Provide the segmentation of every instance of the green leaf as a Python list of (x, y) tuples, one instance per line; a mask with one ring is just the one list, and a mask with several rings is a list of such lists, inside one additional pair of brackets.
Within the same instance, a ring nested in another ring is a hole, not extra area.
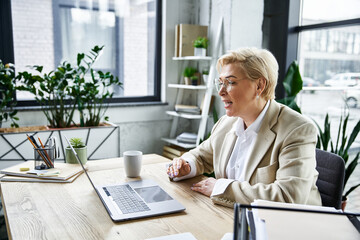
[(360, 186), (360, 183), (350, 188), (350, 189), (342, 196), (346, 198), (348, 195), (358, 187)]
[(321, 149), (321, 142), (320, 137), (321, 136), (317, 135), (317, 139), (316, 148)]
[(288, 96), (290, 97), (286, 97), (282, 99), (277, 100), (278, 102), (283, 104), (296, 111), (300, 113), (301, 115), (301, 111), (297, 104), (295, 100), (296, 96)]
[(79, 66), (80, 65), (82, 60), (84, 59), (85, 55), (84, 53), (79, 53), (77, 56), (77, 65)]
[(357, 154), (350, 164), (347, 167), (345, 171), (345, 173), (344, 186), (345, 186), (348, 180), (358, 164), (357, 162), (359, 158), (359, 155), (360, 153), (357, 153)]
[(291, 96), (295, 96), (302, 90), (303, 82), (300, 74), (298, 65), (296, 61), (293, 61), (290, 65), (284, 79), (283, 84), (288, 97)]
[(35, 70), (41, 73), (43, 69), (43, 66), (41, 66), (35, 65), (34, 68)]
[(345, 149), (346, 153), (350, 148), (350, 147), (355, 140), (360, 130), (360, 120), (359, 120), (353, 130), (349, 138), (348, 143)]

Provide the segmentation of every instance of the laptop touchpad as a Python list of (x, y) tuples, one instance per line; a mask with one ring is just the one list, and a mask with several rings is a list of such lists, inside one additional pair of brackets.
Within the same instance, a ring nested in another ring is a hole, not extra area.
[(159, 202), (163, 201), (172, 200), (172, 198), (162, 189), (158, 186), (150, 186), (152, 187), (148, 187), (134, 188), (134, 189), (144, 200), (147, 203)]

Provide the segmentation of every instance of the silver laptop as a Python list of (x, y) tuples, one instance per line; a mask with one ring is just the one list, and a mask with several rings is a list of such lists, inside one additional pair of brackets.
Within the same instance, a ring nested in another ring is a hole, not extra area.
[(94, 185), (92, 181), (74, 149), (65, 135), (64, 136), (67, 142), (71, 148), (77, 160), (82, 167), (91, 184), (100, 198), (113, 221), (122, 221), (139, 218), (167, 214), (184, 211), (185, 207), (168, 194), (155, 182), (151, 180), (141, 180), (124, 183), (107, 185)]

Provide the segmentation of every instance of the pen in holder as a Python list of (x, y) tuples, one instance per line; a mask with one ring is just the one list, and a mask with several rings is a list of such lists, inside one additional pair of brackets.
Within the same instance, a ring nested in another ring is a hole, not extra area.
[(35, 169), (40, 170), (52, 168), (54, 168), (54, 161), (56, 157), (56, 150), (55, 146), (50, 147), (46, 146), (43, 148), (34, 148)]

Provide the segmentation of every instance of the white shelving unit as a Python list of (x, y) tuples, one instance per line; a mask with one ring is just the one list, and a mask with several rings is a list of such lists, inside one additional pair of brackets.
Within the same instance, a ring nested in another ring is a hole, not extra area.
[[(167, 114), (173, 117), (173, 120), (169, 138), (162, 138), (162, 140), (170, 144), (176, 145), (186, 149), (191, 149), (195, 147), (200, 144), (200, 140), (204, 139), (209, 112), (210, 105), (213, 91), (213, 80), (215, 77), (215, 68), (216, 64), (217, 56), (221, 42), (222, 30), (223, 21), (221, 19), (215, 44), (216, 48), (214, 52), (214, 57), (210, 56), (200, 57), (196, 56), (176, 57), (171, 58), (175, 61), (180, 61), (182, 69), (187, 61), (210, 61), (210, 65), (209, 74), (208, 78), (207, 85), (199, 85), (197, 86), (181, 84), (181, 77), (179, 83), (180, 84), (168, 84), (168, 88), (177, 88), (177, 93), (176, 104), (181, 104), (183, 99), (183, 95), (184, 91), (197, 91), (197, 94), (204, 94), (204, 99), (202, 105), (202, 109), (201, 114), (182, 113), (174, 111), (166, 111)], [(191, 120), (200, 120), (197, 135), (197, 139), (195, 144), (184, 143), (176, 141), (176, 132), (178, 125), (179, 118), (183, 118)]]
[[(184, 148), (189, 149), (196, 147), (204, 136), (206, 128), (200, 128), (201, 124), (206, 126), (210, 104), (213, 86), (212, 81), (208, 81), (208, 85), (201, 85), (193, 86), (195, 85), (175, 84), (168, 84), (168, 88), (177, 88), (177, 93), (176, 104), (181, 104), (183, 99), (184, 91), (197, 91), (197, 94), (204, 94), (203, 108), (201, 114), (195, 114), (187, 113), (172, 111), (166, 111), (167, 114), (174, 117), (172, 124), (170, 135), (170, 138), (163, 138), (162, 140), (168, 143), (179, 146)], [(179, 118), (183, 118), (191, 120), (200, 120), (199, 129), (197, 135), (197, 139), (195, 144), (181, 143), (176, 140), (176, 132), (178, 124)], [(172, 59), (175, 61), (211, 61), (213, 57), (200, 57), (190, 56), (188, 57), (178, 57)], [(210, 73), (212, 70), (213, 66), (210, 66)]]

